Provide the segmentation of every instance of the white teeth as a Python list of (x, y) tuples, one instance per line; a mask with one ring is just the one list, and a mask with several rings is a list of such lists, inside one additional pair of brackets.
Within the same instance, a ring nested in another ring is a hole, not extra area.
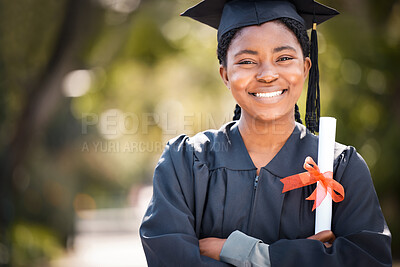
[(281, 95), (283, 92), (283, 90), (279, 91), (277, 91), (269, 93), (256, 93), (255, 96), (258, 97), (264, 97), (269, 98)]

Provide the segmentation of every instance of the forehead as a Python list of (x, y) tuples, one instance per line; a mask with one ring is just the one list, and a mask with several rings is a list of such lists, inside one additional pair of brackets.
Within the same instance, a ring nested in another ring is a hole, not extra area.
[(273, 49), (276, 47), (289, 45), (293, 47), (297, 50), (301, 51), (300, 43), (299, 43), (295, 34), (282, 23), (275, 21), (271, 21), (258, 25), (250, 26), (242, 28), (235, 36), (230, 45), (229, 50), (239, 50), (245, 48), (255, 48), (264, 50)]

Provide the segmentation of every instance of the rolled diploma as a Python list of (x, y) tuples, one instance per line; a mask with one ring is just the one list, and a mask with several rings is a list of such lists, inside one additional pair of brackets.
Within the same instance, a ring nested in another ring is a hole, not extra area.
[[(336, 125), (336, 119), (332, 117), (320, 117), (319, 135), (318, 158), (318, 166), (322, 174), (323, 173), (329, 171), (333, 172), (334, 150), (335, 143)], [(316, 208), (315, 225), (315, 234), (324, 230), (331, 230), (332, 208), (332, 200), (331, 196), (328, 192), (325, 198), (320, 205)]]

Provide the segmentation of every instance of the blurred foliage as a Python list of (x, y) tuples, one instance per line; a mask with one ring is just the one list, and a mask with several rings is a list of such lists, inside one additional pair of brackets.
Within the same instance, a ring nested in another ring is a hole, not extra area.
[(47, 264), (49, 257), (54, 258), (63, 254), (63, 248), (60, 243), (60, 242), (56, 237), (58, 235), (45, 226), (39, 225), (35, 225), (24, 223), (15, 223), (12, 232), (12, 239), (18, 248), (14, 250), (12, 256), (15, 266), (25, 266), (28, 262), (30, 266), (42, 266)]
[[(176, 15), (198, 1), (192, 0), (141, 0), (109, 0), (20, 0), (22, 1), (0, 1), (0, 147), (2, 163), (2, 194), (13, 200), (11, 207), (3, 197), (1, 226), (9, 231), (0, 233), (0, 242), (12, 242), (12, 255), (4, 251), (4, 245), (0, 244), (0, 265), (11, 255), (14, 266), (25, 266), (58, 255), (60, 247), (66, 245), (68, 237), (73, 234), (74, 218), (79, 210), (130, 205), (130, 192), (144, 183), (150, 183), (154, 167), (167, 140), (181, 133), (191, 134), (210, 128), (218, 128), (232, 117), (234, 101), (219, 78), (216, 54), (216, 34), (214, 30)], [(399, 199), (400, 182), (397, 178), (400, 169), (398, 151), (400, 147), (400, 84), (398, 77), (400, 70), (400, 0), (376, 1), (371, 0), (341, 1), (324, 1), (341, 11), (341, 15), (319, 27), (320, 62), (322, 97), (322, 115), (338, 118), (337, 141), (355, 146), (368, 163), (385, 216), (393, 235), (393, 253), (396, 258), (400, 258)], [(305, 110), (305, 93), (299, 101), (300, 111)], [(30, 242), (20, 242), (24, 231), (29, 233)]]
[[(334, 1), (328, 2), (343, 12), (334, 24), (327, 23), (326, 34), (329, 44), (326, 51), (321, 57), (322, 63), (326, 56), (327, 64), (323, 64), (324, 82), (325, 88), (329, 86), (331, 98), (327, 107), (326, 112), (338, 118), (338, 128), (337, 139), (341, 142), (353, 145), (364, 158), (370, 168), (377, 193), (379, 197), (383, 212), (387, 221), (393, 237), (392, 245), (394, 258), (400, 258), (400, 220), (398, 211), (400, 207), (399, 195), (400, 183), (397, 177), (400, 170), (398, 152), (400, 148), (400, 110), (398, 105), (400, 98), (400, 82), (398, 78), (400, 71), (400, 16), (400, 1), (391, 0), (383, 2), (369, 1), (358, 1), (350, 3), (345, 1)], [(342, 63), (328, 67), (329, 57), (335, 57), (334, 61)], [(334, 55), (324, 55), (331, 52), (329, 47), (333, 47)]]

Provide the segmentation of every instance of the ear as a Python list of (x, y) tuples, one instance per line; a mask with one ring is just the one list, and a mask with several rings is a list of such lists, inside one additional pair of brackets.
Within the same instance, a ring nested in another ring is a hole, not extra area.
[(224, 83), (227, 87), (229, 90), (230, 88), (229, 81), (227, 73), (227, 68), (222, 65), (221, 64), (219, 69), (220, 75)]
[(307, 77), (309, 73), (309, 71), (312, 65), (311, 60), (309, 57), (306, 57), (304, 61), (304, 78), (308, 78)]

